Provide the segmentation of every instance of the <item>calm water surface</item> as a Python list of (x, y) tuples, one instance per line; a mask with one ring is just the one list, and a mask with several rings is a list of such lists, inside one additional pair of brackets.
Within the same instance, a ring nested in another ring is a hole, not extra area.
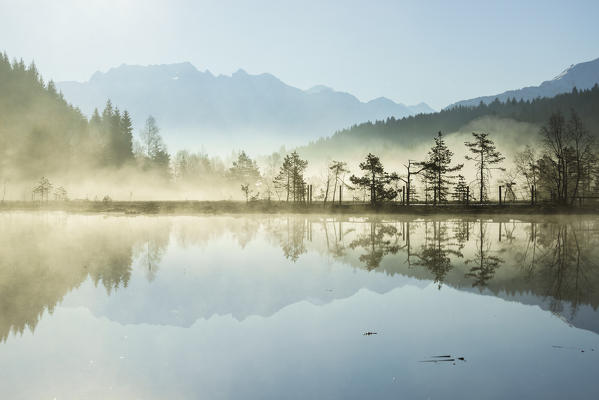
[(512, 218), (508, 217), (453, 218), (278, 216), (134, 217), (48, 213), (0, 213), (0, 399), (466, 399), (590, 399), (599, 398), (599, 217)]

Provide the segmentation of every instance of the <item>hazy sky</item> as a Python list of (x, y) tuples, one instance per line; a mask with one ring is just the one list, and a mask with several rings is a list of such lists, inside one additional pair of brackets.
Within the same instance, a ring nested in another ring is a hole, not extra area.
[(241, 67), (250, 73), (270, 72), (288, 84), (305, 89), (317, 84), (324, 84), (354, 94), (364, 101), (383, 96), (409, 104), (425, 101), (437, 109), (458, 100), (539, 83), (556, 75), (569, 65), (599, 57), (599, 1), (524, 1), (400, 1), (304, 0), (300, 1), (152, 0), (0, 0), (0, 50), (6, 50), (11, 57), (21, 57), (28, 61), (34, 59), (44, 76), (56, 80), (87, 80), (93, 72), (122, 64), (156, 64), (189, 61), (202, 70), (208, 69), (216, 74), (229, 74)]

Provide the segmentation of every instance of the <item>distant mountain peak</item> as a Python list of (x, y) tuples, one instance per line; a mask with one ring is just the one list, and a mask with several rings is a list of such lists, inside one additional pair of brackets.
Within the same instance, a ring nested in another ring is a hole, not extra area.
[(570, 92), (575, 86), (579, 89), (589, 89), (599, 82), (599, 58), (590, 61), (571, 65), (551, 80), (544, 81), (538, 86), (532, 86), (514, 90), (510, 90), (496, 95), (478, 97), (473, 99), (463, 100), (448, 106), (447, 108), (452, 108), (458, 106), (465, 106), (469, 107), (476, 106), (481, 102), (488, 104), (495, 100), (496, 98), (503, 102), (511, 98), (527, 100), (531, 100), (541, 97), (553, 97), (559, 94)]
[(378, 97), (367, 102), (370, 104), (395, 104), (395, 102), (385, 97)]
[(318, 84), (320, 85), (316, 85), (306, 90), (305, 92), (310, 94), (314, 94), (326, 92), (334, 92), (334, 89), (330, 87), (324, 85)]
[(89, 115), (95, 107), (100, 107), (109, 99), (121, 109), (129, 110), (136, 128), (142, 127), (149, 114), (157, 119), (165, 140), (171, 149), (189, 148), (194, 149), (204, 145), (221, 148), (233, 146), (251, 151), (257, 148), (263, 151), (273, 145), (284, 143), (289, 146), (301, 145), (357, 123), (385, 119), (391, 117), (400, 118), (432, 110), (427, 106), (410, 107), (382, 97), (364, 103), (351, 94), (320, 85), (304, 90), (288, 85), (270, 73), (250, 74), (241, 68), (229, 75), (214, 76), (209, 71), (201, 72), (189, 62), (143, 66), (122, 64), (107, 71), (95, 73), (88, 82), (62, 82), (57, 84), (67, 100)]
[(571, 64), (569, 67), (562, 71), (562, 72), (552, 79), (554, 81), (561, 79), (564, 77), (574, 68), (575, 64)]

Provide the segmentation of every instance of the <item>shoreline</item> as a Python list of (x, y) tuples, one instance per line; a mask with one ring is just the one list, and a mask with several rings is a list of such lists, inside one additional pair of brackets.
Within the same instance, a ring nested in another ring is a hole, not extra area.
[(502, 215), (506, 214), (521, 215), (599, 215), (599, 205), (577, 207), (560, 206), (549, 204), (534, 205), (519, 203), (505, 205), (493, 204), (452, 204), (436, 205), (414, 204), (409, 206), (393, 203), (382, 204), (375, 207), (368, 204), (358, 203), (328, 204), (324, 206), (322, 202), (292, 204), (282, 201), (257, 201), (251, 202), (226, 200), (216, 201), (113, 201), (109, 202), (80, 200), (72, 201), (50, 201), (46, 202), (32, 201), (8, 201), (0, 202), (0, 211), (59, 211), (79, 213), (119, 213), (129, 215), (190, 215), (221, 214), (326, 214), (359, 215), (379, 214), (424, 216), (429, 215)]

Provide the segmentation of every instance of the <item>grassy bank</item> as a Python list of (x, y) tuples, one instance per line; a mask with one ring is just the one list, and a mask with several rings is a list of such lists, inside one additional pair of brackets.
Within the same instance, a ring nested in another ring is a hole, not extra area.
[(6, 201), (0, 203), (0, 210), (7, 211), (11, 210), (30, 211), (62, 211), (82, 213), (162, 214), (177, 214), (181, 215), (204, 214), (238, 214), (253, 213), (276, 214), (280, 213), (333, 214), (399, 214), (422, 215), (445, 214), (461, 215), (468, 214), (533, 214), (537, 215), (552, 214), (599, 214), (599, 205), (580, 207), (566, 207), (547, 204), (532, 206), (524, 203), (503, 205), (493, 204), (480, 205), (476, 204), (466, 205), (451, 204), (435, 206), (420, 204), (408, 206), (392, 203), (374, 207), (368, 204), (345, 203), (324, 205), (320, 202), (315, 202), (311, 204), (297, 204), (274, 201), (256, 201), (247, 203), (242, 201), (115, 201), (108, 202), (96, 201), (56, 201), (42, 202), (20, 201)]

